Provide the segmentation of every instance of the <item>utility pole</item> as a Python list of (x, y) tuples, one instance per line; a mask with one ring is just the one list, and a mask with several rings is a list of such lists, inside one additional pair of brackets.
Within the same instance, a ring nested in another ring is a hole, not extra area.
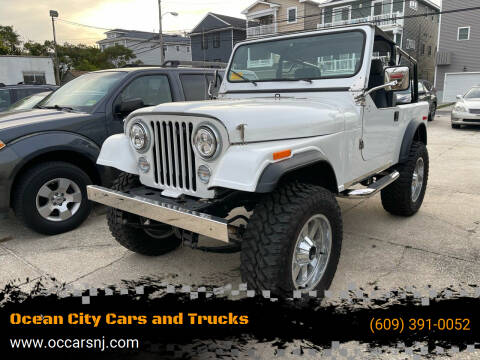
[(159, 32), (160, 50), (161, 48), (160, 55), (160, 65), (163, 65), (164, 61), (164, 45), (162, 27), (162, 21), (161, 4), (161, 0), (158, 0), (159, 21)]
[(50, 16), (52, 20), (53, 36), (54, 44), (55, 60), (56, 80), (56, 84), (60, 86), (59, 62), (58, 57), (57, 45), (56, 38), (55, 23), (54, 18), (58, 17), (59, 16), (58, 12), (54, 10), (50, 10)]

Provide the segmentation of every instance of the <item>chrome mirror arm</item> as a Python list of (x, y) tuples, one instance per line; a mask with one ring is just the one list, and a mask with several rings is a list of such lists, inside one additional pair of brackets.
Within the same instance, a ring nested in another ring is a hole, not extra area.
[(389, 83), (378, 86), (371, 89), (364, 89), (360, 94), (355, 97), (355, 102), (360, 105), (364, 106), (366, 97), (367, 96), (372, 93), (379, 90), (390, 87), (396, 86), (398, 83), (397, 79), (396, 81), (389, 82)]

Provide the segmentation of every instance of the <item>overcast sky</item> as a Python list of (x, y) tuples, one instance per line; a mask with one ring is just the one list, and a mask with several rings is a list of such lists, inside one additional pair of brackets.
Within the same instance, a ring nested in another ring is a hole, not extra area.
[[(57, 10), (61, 19), (109, 29), (118, 28), (147, 31), (158, 31), (158, 0), (0, 0), (0, 25), (12, 25), (21, 36), (22, 41), (30, 40), (40, 42), (52, 39), (52, 28), (49, 13), (50, 9)], [(162, 0), (162, 13), (173, 11), (180, 13), (178, 17), (167, 15), (163, 17), (163, 28), (165, 32), (187, 31), (193, 28), (209, 11), (232, 16), (243, 18), (241, 12), (256, 0)], [(57, 42), (62, 42), (93, 44), (103, 38), (105, 30), (77, 26), (57, 21), (56, 25), (57, 29)], [(441, 0), (432, 0), (439, 4)]]

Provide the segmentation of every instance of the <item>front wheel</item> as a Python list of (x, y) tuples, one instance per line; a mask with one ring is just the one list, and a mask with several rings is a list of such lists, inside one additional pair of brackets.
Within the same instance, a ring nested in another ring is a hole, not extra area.
[(432, 106), (430, 113), (429, 111), (428, 121), (433, 121), (435, 118), (437, 108), (437, 104), (435, 103), (433, 103)]
[(426, 190), (429, 172), (429, 158), (427, 149), (425, 144), (416, 141), (412, 143), (407, 161), (397, 167), (400, 177), (393, 183), (381, 191), (381, 198), (384, 209), (392, 214), (402, 216), (412, 216), (419, 210), (423, 202)]
[[(164, 254), (173, 250), (180, 246), (181, 242), (180, 238), (176, 236), (176, 229), (171, 226), (149, 220), (140, 216), (131, 214), (114, 208), (109, 208), (107, 215), (107, 220), (109, 228), (116, 241), (126, 248), (137, 253), (150, 256), (154, 256)], [(112, 187), (116, 191), (127, 192), (133, 188), (141, 185), (139, 181), (138, 176), (122, 172), (115, 181)]]
[(76, 228), (86, 219), (90, 212), (92, 206), (87, 197), (86, 186), (92, 183), (90, 177), (80, 168), (67, 162), (53, 161), (36, 164), (25, 172), (20, 178), (15, 187), (13, 199), (13, 206), (16, 216), (28, 227), (42, 234), (50, 235), (62, 233)]
[(293, 290), (318, 290), (321, 297), (331, 284), (339, 261), (343, 233), (341, 212), (333, 193), (318, 186), (296, 183), (291, 183), (281, 187), (258, 204), (251, 217), (242, 241), (241, 262), (241, 274), (248, 287), (257, 291), (268, 290), (275, 294), (282, 295), (291, 294)]

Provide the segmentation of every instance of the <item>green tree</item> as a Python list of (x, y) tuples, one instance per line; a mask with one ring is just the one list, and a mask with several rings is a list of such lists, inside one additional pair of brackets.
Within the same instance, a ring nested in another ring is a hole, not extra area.
[(29, 41), (23, 45), (24, 49), (29, 55), (36, 56), (51, 56), (54, 52), (53, 43), (45, 40), (44, 44), (37, 43), (35, 42)]
[(19, 34), (14, 31), (12, 26), (0, 26), (0, 55), (19, 55), (22, 53), (20, 48), (21, 42), (19, 38)]
[(121, 45), (114, 45), (116, 46), (106, 47), (102, 53), (105, 63), (105, 64), (112, 65), (108, 67), (114, 67), (116, 68), (124, 66), (130, 63), (136, 57), (132, 50), (125, 47)]

